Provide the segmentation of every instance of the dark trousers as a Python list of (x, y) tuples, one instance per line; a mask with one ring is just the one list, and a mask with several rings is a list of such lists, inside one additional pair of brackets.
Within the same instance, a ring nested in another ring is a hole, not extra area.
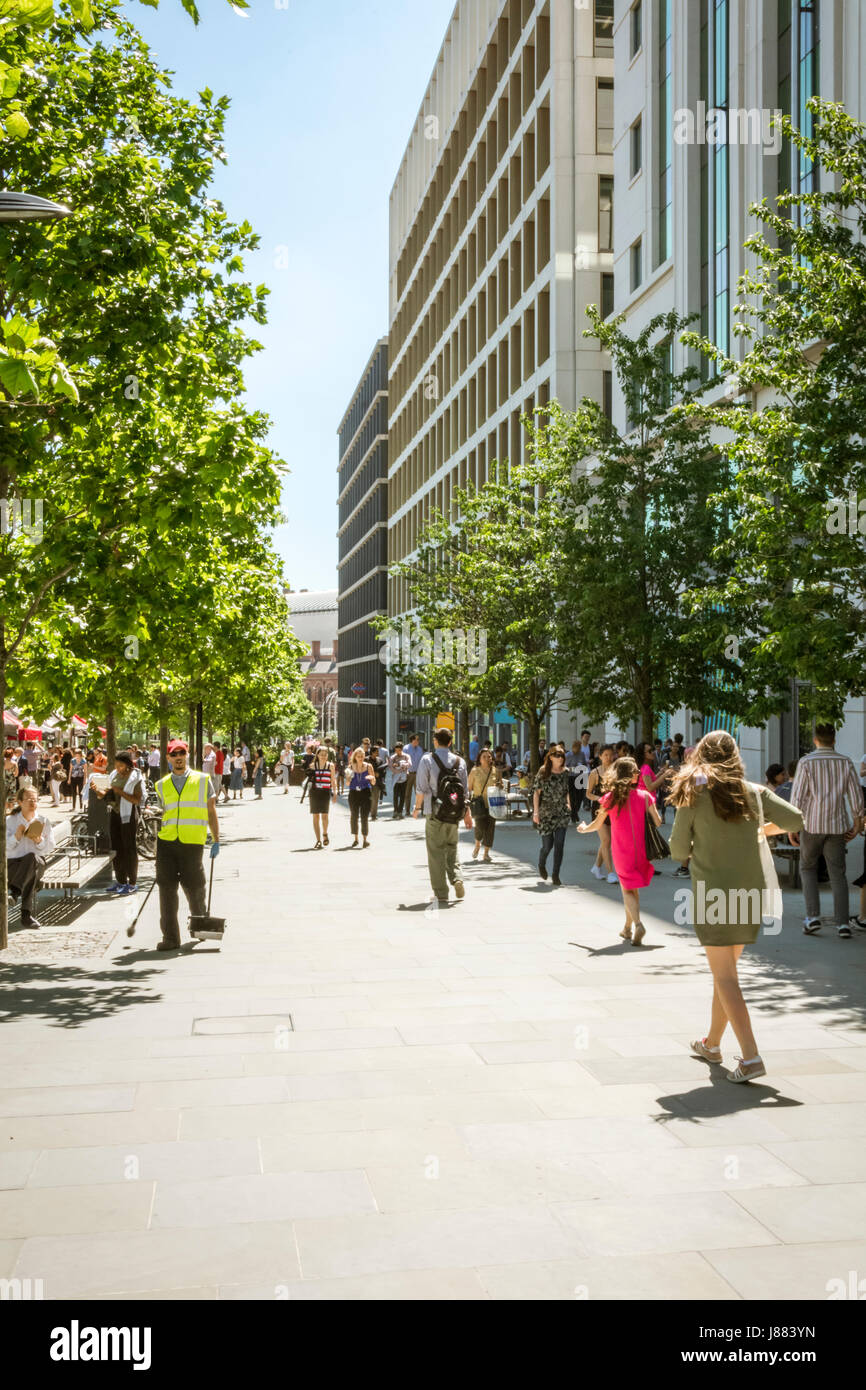
[(83, 778), (72, 778), (70, 783), (72, 791), (72, 809), (74, 809), (76, 804), (76, 797), (78, 800), (79, 807), (83, 807), (83, 788), (84, 782)]
[(404, 814), (406, 790), (406, 781), (402, 782), (395, 782), (393, 785), (393, 809), (395, 818)]
[(478, 815), (473, 814), (475, 838), (487, 849), (492, 848), (494, 841), (496, 822), (488, 810)]
[(157, 839), (156, 876), (160, 901), (160, 922), (162, 937), (167, 944), (176, 947), (180, 945), (180, 932), (178, 920), (179, 887), (182, 887), (188, 903), (191, 915), (206, 915), (206, 889), (203, 862), (204, 846)]
[(349, 790), (349, 801), (351, 832), (357, 839), (359, 818), (361, 826), (361, 832), (364, 838), (368, 838), (368, 826), (371, 802), (371, 789), (362, 790)]
[(21, 899), (21, 914), (22, 922), (27, 923), (35, 914), (37, 891), (44, 872), (44, 866), (32, 852), (20, 857), (7, 860), (8, 883), (10, 888), (14, 888)]
[(553, 877), (559, 877), (563, 856), (567, 826), (559, 826), (547, 834), (542, 834), (542, 840), (539, 858), (539, 868), (546, 868), (548, 856), (553, 848), (553, 866), (552, 873)]
[(136, 840), (137, 828), (137, 817), (134, 813), (128, 822), (123, 822), (119, 813), (112, 810), (109, 820), (109, 834), (111, 847), (115, 853), (113, 864), (115, 879), (118, 884), (128, 884), (133, 886), (137, 883), (138, 855)]
[(568, 791), (571, 819), (576, 823), (579, 818), (579, 814), (584, 800), (584, 789), (576, 784), (574, 779), (570, 779), (568, 785)]

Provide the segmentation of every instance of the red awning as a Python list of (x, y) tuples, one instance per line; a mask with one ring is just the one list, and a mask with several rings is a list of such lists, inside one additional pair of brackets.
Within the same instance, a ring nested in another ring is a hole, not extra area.
[(107, 729), (101, 726), (97, 726), (100, 733), (104, 736), (107, 734)]
[(72, 724), (77, 728), (84, 730), (88, 729), (88, 724), (86, 720), (83, 719), (76, 714), (73, 714), (72, 719)]
[(11, 725), (19, 729), (23, 727), (21, 721), (14, 715), (11, 712), (4, 710), (4, 725)]
[(21, 737), (26, 740), (34, 741), (38, 740), (41, 741), (43, 737), (43, 731), (39, 728), (28, 728), (26, 727), (21, 729)]

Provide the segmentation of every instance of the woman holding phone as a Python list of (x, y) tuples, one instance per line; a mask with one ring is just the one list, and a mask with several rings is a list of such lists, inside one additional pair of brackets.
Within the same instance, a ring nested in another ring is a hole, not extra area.
[(367, 760), (363, 746), (359, 746), (353, 752), (349, 761), (349, 802), (351, 831), (354, 837), (353, 847), (357, 847), (359, 822), (363, 839), (363, 848), (369, 847), (368, 832), (372, 792), (377, 780), (376, 772), (371, 763)]

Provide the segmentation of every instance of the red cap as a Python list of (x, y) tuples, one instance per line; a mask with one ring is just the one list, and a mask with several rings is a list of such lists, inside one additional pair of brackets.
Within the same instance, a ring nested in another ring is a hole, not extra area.
[(180, 751), (189, 752), (188, 745), (186, 742), (179, 740), (175, 740), (168, 744), (167, 752), (169, 753)]

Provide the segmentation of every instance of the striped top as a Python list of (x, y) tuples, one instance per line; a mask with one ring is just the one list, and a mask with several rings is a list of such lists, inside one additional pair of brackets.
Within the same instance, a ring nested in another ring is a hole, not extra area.
[(863, 814), (863, 794), (858, 775), (850, 758), (831, 749), (821, 748), (803, 757), (798, 765), (791, 790), (791, 803), (801, 811), (804, 817), (804, 830), (811, 834), (844, 834), (851, 828), (854, 818)]

